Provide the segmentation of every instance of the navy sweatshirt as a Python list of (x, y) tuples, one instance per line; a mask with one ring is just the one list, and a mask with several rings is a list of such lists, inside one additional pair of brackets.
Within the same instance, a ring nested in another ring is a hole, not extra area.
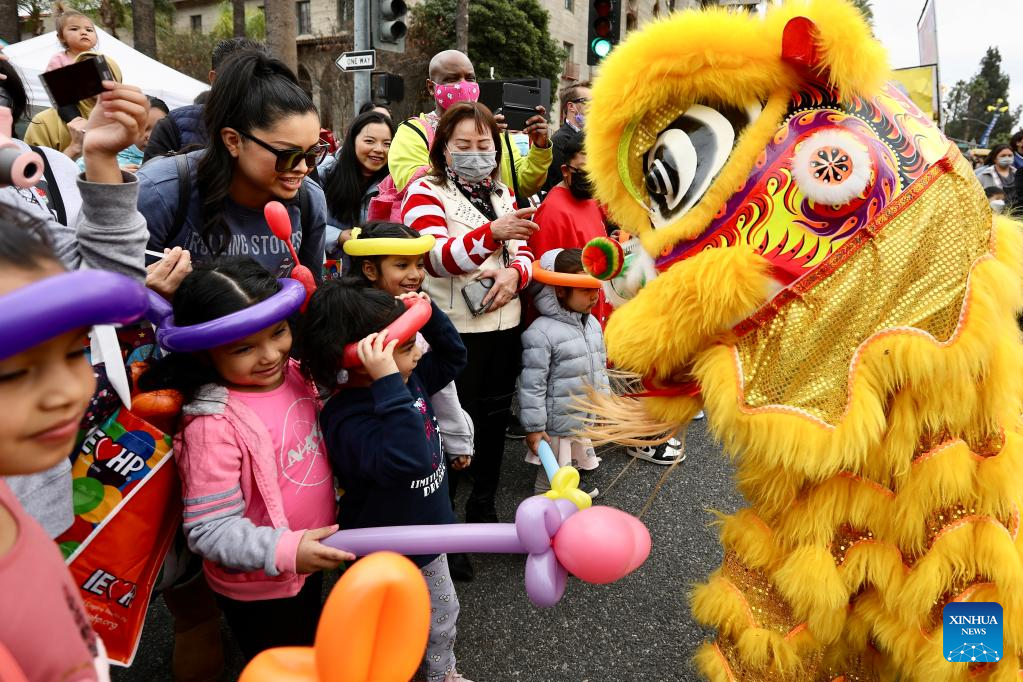
[[(441, 445), (439, 427), (428, 397), (452, 381), (467, 365), (467, 353), (458, 333), (449, 318), (433, 303), (432, 316), (420, 331), (432, 349), (422, 356), (406, 384), (397, 372), (373, 382), (371, 386), (343, 389), (328, 400), (321, 412), (320, 422), (330, 460), (343, 491), (340, 504), (339, 523), (342, 529), (387, 526), (455, 523), (448, 491), (447, 469)], [(420, 568), (435, 559), (437, 555), (410, 557)]]

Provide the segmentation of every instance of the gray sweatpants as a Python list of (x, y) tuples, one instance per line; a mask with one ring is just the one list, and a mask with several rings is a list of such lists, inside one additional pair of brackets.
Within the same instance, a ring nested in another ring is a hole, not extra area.
[(431, 606), (430, 632), (425, 656), (415, 679), (440, 682), (456, 670), (456, 660), (453, 649), (456, 636), (456, 623), (460, 608), (458, 599), (448, 567), (446, 555), (442, 554), (420, 570), (427, 583), (430, 594)]

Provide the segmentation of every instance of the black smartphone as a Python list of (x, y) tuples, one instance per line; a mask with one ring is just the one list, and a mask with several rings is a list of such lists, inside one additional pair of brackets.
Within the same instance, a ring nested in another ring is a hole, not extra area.
[(73, 64), (41, 74), (41, 79), (54, 108), (59, 108), (77, 105), (78, 102), (94, 97), (104, 90), (102, 80), (115, 80), (110, 68), (102, 54)]
[(487, 311), (493, 301), (493, 298), (484, 305), (483, 300), (489, 292), (495, 282), (495, 278), (482, 278), (470, 282), (462, 288), (462, 295), (473, 317), (477, 317)]
[(509, 131), (522, 131), (526, 126), (526, 120), (538, 114), (536, 107), (542, 106), (542, 92), (540, 87), (519, 85), (511, 83), (504, 83), (502, 95), (502, 111)]

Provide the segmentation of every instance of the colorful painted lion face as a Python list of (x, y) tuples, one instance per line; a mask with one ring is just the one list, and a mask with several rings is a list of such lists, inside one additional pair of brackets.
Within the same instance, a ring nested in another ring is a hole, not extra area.
[[(620, 225), (637, 236), (656, 267), (658, 280), (645, 285), (658, 296), (657, 312), (670, 321), (639, 326), (636, 305), (618, 311), (608, 331), (609, 350), (618, 366), (646, 375), (656, 384), (680, 383), (693, 353), (748, 317), (780, 291), (826, 266), (836, 251), (863, 231), (914, 182), (949, 152), (949, 141), (887, 78), (884, 54), (857, 11), (843, 0), (810, 0), (771, 10), (765, 18), (722, 10), (683, 12), (649, 27), (622, 44), (604, 64), (595, 86), (587, 133), (588, 168), (600, 198)], [(707, 289), (708, 268), (721, 270), (715, 290)]]

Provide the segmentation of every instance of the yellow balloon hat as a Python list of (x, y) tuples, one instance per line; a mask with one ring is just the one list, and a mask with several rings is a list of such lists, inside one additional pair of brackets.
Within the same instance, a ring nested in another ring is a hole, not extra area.
[(414, 238), (368, 238), (358, 239), (362, 229), (358, 227), (352, 229), (352, 237), (343, 244), (343, 251), (350, 256), (407, 255), (420, 255), (426, 253), (432, 249), (436, 241), (433, 235), (425, 235)]

